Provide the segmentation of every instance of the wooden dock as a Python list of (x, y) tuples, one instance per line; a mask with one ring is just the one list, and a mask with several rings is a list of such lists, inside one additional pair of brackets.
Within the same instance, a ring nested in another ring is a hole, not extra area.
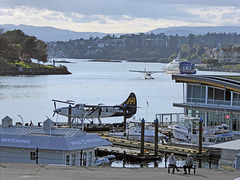
[[(126, 139), (122, 139), (114, 137), (110, 137), (105, 133), (100, 133), (99, 135), (111, 142), (114, 146), (107, 148), (109, 149), (105, 148), (104, 151), (111, 151), (116, 153), (118, 151), (120, 154), (124, 152), (119, 150), (116, 150), (115, 147), (122, 147), (125, 151), (126, 154), (128, 154), (140, 157), (140, 150), (141, 142), (139, 141), (134, 141)], [(185, 156), (189, 153), (196, 157), (207, 157), (209, 153), (207, 148), (203, 148), (202, 150), (202, 154), (199, 154), (199, 152), (198, 147), (193, 146), (173, 145), (164, 145), (158, 144), (158, 153), (161, 154), (166, 154), (173, 153), (176, 155)], [(155, 145), (154, 143), (144, 142), (144, 156), (152, 156), (153, 160), (155, 158), (154, 155)]]

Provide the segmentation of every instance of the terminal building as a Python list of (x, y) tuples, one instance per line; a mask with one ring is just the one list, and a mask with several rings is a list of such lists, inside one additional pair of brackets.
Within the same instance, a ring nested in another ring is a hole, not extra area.
[(111, 143), (96, 134), (89, 134), (84, 132), (79, 129), (67, 128), (55, 128), (52, 120), (48, 119), (44, 121), (42, 127), (34, 126), (24, 126), (18, 125), (14, 126), (10, 117), (6, 116), (2, 121), (2, 125), (0, 127), (0, 162), (28, 163), (45, 164), (58, 164), (62, 165), (85, 166), (93, 166), (95, 158), (95, 148), (103, 146), (111, 145)]
[(234, 134), (236, 138), (240, 138), (240, 76), (236, 76), (204, 75), (172, 75), (172, 79), (177, 83), (183, 83), (183, 102), (174, 103), (173, 106), (176, 107), (180, 107), (184, 108), (184, 114), (190, 116), (201, 118), (204, 120), (204, 126), (213, 126), (223, 124), (228, 124), (230, 129)]

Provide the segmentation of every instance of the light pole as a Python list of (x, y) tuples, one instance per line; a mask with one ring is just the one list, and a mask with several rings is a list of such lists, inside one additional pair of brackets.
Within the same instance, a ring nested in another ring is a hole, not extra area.
[(21, 115), (17, 115), (21, 118), (22, 122), (22, 126), (24, 126), (24, 121)]

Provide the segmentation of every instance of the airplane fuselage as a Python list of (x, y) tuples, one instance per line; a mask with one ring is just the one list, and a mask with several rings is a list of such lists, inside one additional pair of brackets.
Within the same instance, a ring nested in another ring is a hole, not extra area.
[(112, 106), (98, 105), (77, 104), (74, 104), (73, 101), (69, 101), (53, 100), (56, 104), (56, 102), (66, 103), (70, 105), (67, 107), (57, 108), (54, 110), (54, 114), (56, 113), (60, 115), (69, 117), (74, 118), (93, 118), (98, 118), (98, 119), (102, 118), (120, 116), (124, 116), (128, 118), (132, 117), (136, 112), (137, 108), (137, 101), (136, 97), (134, 93), (130, 93), (129, 97), (122, 103), (119, 105)]
[[(60, 115), (67, 116), (68, 118), (69, 114), (72, 118), (101, 118), (119, 116), (124, 116), (124, 108), (118, 108), (111, 106), (104, 107), (88, 108), (76, 107), (72, 106), (74, 107), (70, 107), (71, 109), (69, 112), (69, 107), (65, 107), (59, 108), (54, 111), (55, 112)], [(129, 118), (129, 114), (127, 109), (126, 112), (126, 114)]]

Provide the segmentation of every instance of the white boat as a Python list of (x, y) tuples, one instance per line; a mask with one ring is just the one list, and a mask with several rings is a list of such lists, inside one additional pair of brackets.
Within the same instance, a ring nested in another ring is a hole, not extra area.
[[(199, 119), (194, 117), (185, 117), (181, 118), (180, 123), (176, 125), (171, 125), (167, 127), (172, 130), (173, 138), (174, 136), (174, 141), (172, 142), (179, 143), (187, 143), (193, 145), (198, 145), (199, 141)], [(205, 130), (203, 127), (202, 136), (203, 137), (202, 144), (203, 146), (207, 146), (212, 145), (214, 144), (228, 141), (233, 140), (234, 136), (232, 132), (231, 133), (226, 124), (222, 124), (213, 128), (208, 126)]]
[[(126, 132), (115, 132), (109, 133), (110, 138), (111, 137), (126, 138), (130, 140), (136, 140), (140, 141), (141, 139), (141, 124), (138, 122), (131, 122), (130, 121), (129, 126), (126, 130)], [(149, 142), (155, 142), (155, 128), (150, 125), (145, 125), (144, 136), (144, 141)], [(163, 134), (158, 132), (158, 141), (162, 140), (163, 139), (166, 144), (167, 138), (167, 136)]]
[(164, 71), (169, 74), (196, 74), (196, 72), (195, 65), (188, 61), (184, 61), (180, 60), (179, 55), (178, 57), (169, 63), (167, 65), (165, 68), (163, 68)]

